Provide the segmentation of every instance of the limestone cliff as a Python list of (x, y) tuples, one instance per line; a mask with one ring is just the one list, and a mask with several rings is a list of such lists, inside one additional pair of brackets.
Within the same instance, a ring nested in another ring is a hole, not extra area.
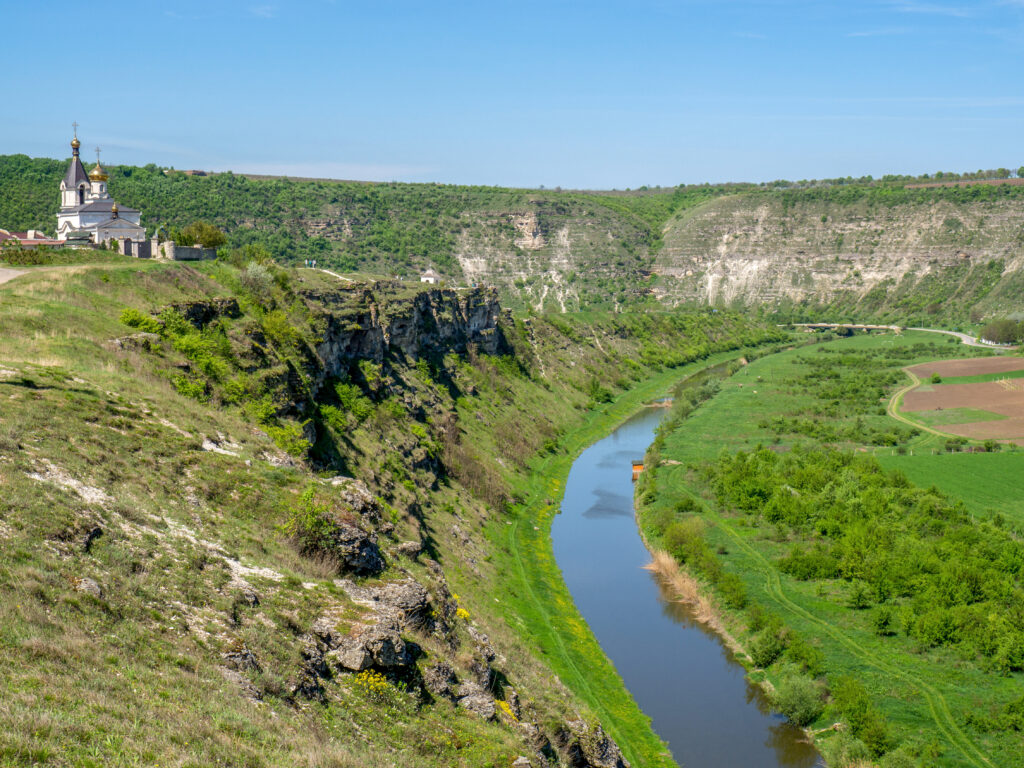
[(945, 312), (948, 308), (930, 306), (958, 294), (965, 303), (979, 301), (982, 308), (993, 312), (1013, 308), (1013, 297), (999, 287), (1024, 271), (1024, 202), (1014, 199), (967, 203), (942, 200), (895, 205), (843, 204), (815, 201), (789, 206), (785, 197), (758, 194), (721, 198), (676, 217), (665, 226), (664, 247), (656, 257), (654, 270), (659, 277), (653, 291), (658, 300), (670, 304), (693, 302), (730, 305), (781, 304), (841, 305), (852, 308), (865, 303), (868, 314), (881, 309), (896, 312), (901, 297), (932, 290), (935, 299), (919, 309)]

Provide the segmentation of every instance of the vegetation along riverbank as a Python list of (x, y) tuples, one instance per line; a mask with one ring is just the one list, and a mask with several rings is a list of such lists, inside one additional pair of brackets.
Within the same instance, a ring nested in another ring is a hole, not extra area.
[(887, 414), (886, 403), (907, 379), (903, 368), (945, 359), (989, 354), (913, 332), (861, 335), (758, 358), (685, 404), (664, 426), (651, 450), (638, 490), (639, 521), (653, 545), (668, 552), (709, 590), (727, 628), (746, 649), (751, 678), (771, 680), (778, 708), (797, 723), (820, 730), (840, 721), (842, 730), (822, 732), (817, 740), (830, 765), (854, 765), (866, 761), (882, 765), (997, 766), (1021, 761), (1018, 718), (1024, 638), (1020, 633), (1020, 522), (1012, 482), (992, 485), (987, 497), (972, 498), (966, 474), (942, 470), (967, 459), (994, 477), (1024, 470), (1024, 455), (1010, 445), (947, 438), (894, 420)]

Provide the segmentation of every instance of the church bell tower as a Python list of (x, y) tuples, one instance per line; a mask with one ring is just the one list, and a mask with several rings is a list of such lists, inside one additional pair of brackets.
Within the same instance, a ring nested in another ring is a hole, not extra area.
[(79, 157), (80, 142), (77, 136), (77, 123), (72, 123), (75, 130), (74, 138), (70, 141), (73, 154), (72, 161), (60, 185), (62, 210), (85, 204), (90, 188), (90, 180)]

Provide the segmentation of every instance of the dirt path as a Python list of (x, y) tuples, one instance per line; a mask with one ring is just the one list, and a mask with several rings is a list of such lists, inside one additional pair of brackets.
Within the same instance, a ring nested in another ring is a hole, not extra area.
[(303, 269), (310, 269), (322, 272), (344, 281), (349, 282), (355, 282), (351, 279), (336, 273), (326, 269), (321, 268), (309, 267), (303, 267)]
[(26, 272), (18, 270), (2, 267), (0, 267), (0, 284), (5, 283), (25, 273)]
[(954, 437), (951, 434), (942, 432), (914, 421), (900, 414), (898, 410), (904, 396), (919, 385), (921, 381), (908, 367), (902, 370), (911, 378), (911, 383), (897, 391), (890, 399), (887, 405), (887, 414), (891, 417), (907, 425), (943, 438)]

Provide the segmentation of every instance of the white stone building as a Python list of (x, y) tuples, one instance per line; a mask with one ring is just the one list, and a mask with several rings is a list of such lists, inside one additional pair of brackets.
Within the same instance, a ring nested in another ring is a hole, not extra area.
[(433, 284), (437, 284), (441, 281), (442, 277), (440, 274), (431, 268), (422, 273), (419, 282)]
[(58, 214), (57, 237), (63, 240), (76, 233), (87, 233), (93, 243), (105, 243), (112, 239), (122, 240), (127, 239), (137, 242), (145, 239), (145, 230), (140, 224), (140, 211), (119, 206), (110, 195), (107, 189), (108, 176), (97, 158), (96, 166), (87, 175), (79, 157), (80, 142), (76, 136), (71, 143), (73, 154), (71, 165), (60, 184), (61, 208)]

